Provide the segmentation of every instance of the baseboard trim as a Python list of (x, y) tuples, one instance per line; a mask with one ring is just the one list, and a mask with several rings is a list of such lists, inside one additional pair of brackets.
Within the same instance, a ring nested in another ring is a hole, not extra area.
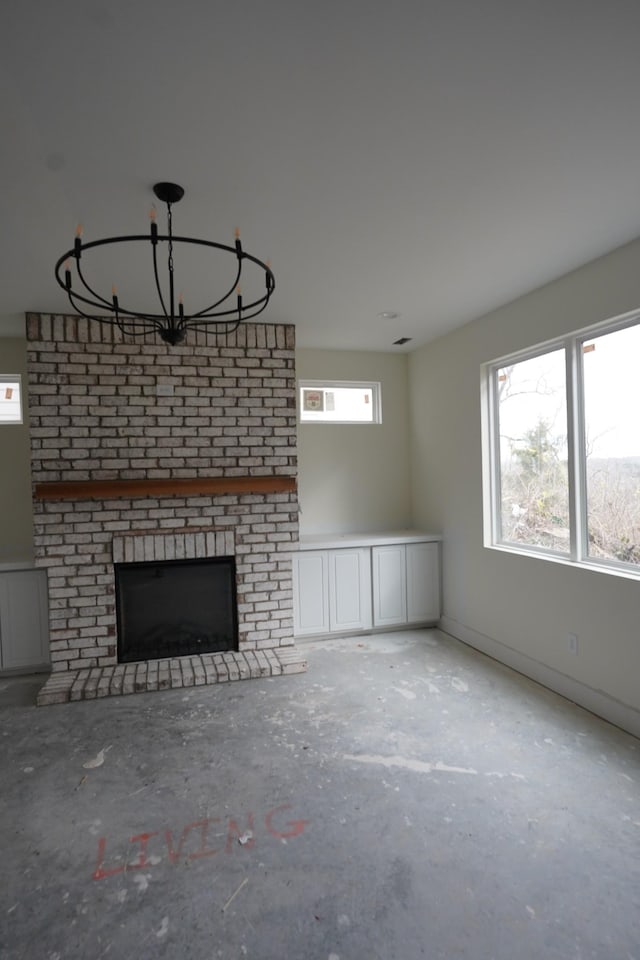
[(7, 668), (0, 670), (0, 678), (9, 678), (36, 675), (51, 672), (51, 666), (50, 662), (44, 662), (40, 664), (35, 664), (18, 667)]
[(442, 617), (439, 623), (439, 629), (466, 644), (511, 668), (640, 739), (640, 711), (611, 697), (603, 692), (590, 687), (492, 638), (482, 634), (448, 617)]
[(352, 638), (414, 630), (439, 626), (439, 621), (429, 620), (400, 624), (394, 624), (383, 626), (371, 626), (365, 629), (345, 630), (335, 630), (330, 632), (294, 634), (294, 642), (298, 645), (305, 642), (314, 642), (320, 640), (333, 640), (345, 638)]

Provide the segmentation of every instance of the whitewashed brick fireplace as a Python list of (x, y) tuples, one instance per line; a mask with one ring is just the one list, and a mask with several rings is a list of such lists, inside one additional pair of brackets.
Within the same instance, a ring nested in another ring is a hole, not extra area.
[[(298, 540), (294, 327), (286, 325), (244, 324), (233, 334), (191, 333), (187, 343), (171, 347), (150, 335), (143, 340), (126, 338), (114, 327), (73, 317), (28, 314), (27, 330), (36, 566), (47, 568), (52, 675), (43, 692), (41, 703), (172, 685), (161, 681), (163, 675), (196, 683), (222, 679), (235, 673), (244, 676), (301, 669), (293, 653), (291, 550)], [(118, 665), (114, 563), (205, 558), (235, 557), (239, 645), (236, 653), (141, 664)]]

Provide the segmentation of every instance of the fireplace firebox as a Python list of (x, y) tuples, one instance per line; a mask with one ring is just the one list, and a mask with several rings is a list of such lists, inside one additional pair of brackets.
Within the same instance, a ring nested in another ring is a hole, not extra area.
[(118, 653), (119, 663), (178, 657), (238, 649), (238, 635), (235, 561), (233, 557), (217, 557), (205, 559), (115, 564)]

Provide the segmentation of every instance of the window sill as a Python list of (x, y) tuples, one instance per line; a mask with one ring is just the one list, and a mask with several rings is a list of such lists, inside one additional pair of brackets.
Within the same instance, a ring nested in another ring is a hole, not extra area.
[(637, 582), (640, 581), (640, 567), (637, 572), (616, 567), (607, 566), (592, 562), (573, 559), (556, 555), (545, 554), (535, 551), (498, 544), (485, 544), (484, 548), (502, 553), (555, 563), (568, 567), (630, 580)]

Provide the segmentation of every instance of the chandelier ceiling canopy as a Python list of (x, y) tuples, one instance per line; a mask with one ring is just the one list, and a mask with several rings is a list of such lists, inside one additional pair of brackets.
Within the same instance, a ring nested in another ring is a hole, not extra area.
[[(233, 246), (207, 240), (173, 235), (172, 206), (184, 197), (184, 189), (176, 184), (161, 181), (153, 186), (154, 195), (167, 207), (167, 233), (159, 233), (155, 206), (150, 213), (150, 232), (146, 234), (112, 237), (86, 242), (82, 238), (82, 228), (78, 227), (73, 247), (59, 258), (55, 267), (56, 280), (65, 291), (75, 312), (94, 321), (116, 325), (125, 335), (140, 336), (155, 331), (170, 345), (182, 343), (189, 329), (199, 330), (216, 329), (222, 332), (233, 332), (242, 321), (255, 317), (265, 309), (275, 288), (275, 278), (270, 266), (243, 250), (237, 228)], [(153, 312), (131, 309), (121, 303), (118, 288), (113, 284), (110, 298), (98, 292), (91, 277), (91, 265), (96, 251), (125, 244), (149, 244), (157, 302)], [(174, 254), (179, 267), (187, 250), (193, 252), (197, 248), (220, 252), (231, 265), (220, 291), (214, 294), (212, 302), (194, 312), (187, 312), (175, 271)], [(244, 269), (252, 272), (250, 295), (244, 299), (240, 283), (245, 281)], [(256, 285), (256, 272), (264, 278)]]

